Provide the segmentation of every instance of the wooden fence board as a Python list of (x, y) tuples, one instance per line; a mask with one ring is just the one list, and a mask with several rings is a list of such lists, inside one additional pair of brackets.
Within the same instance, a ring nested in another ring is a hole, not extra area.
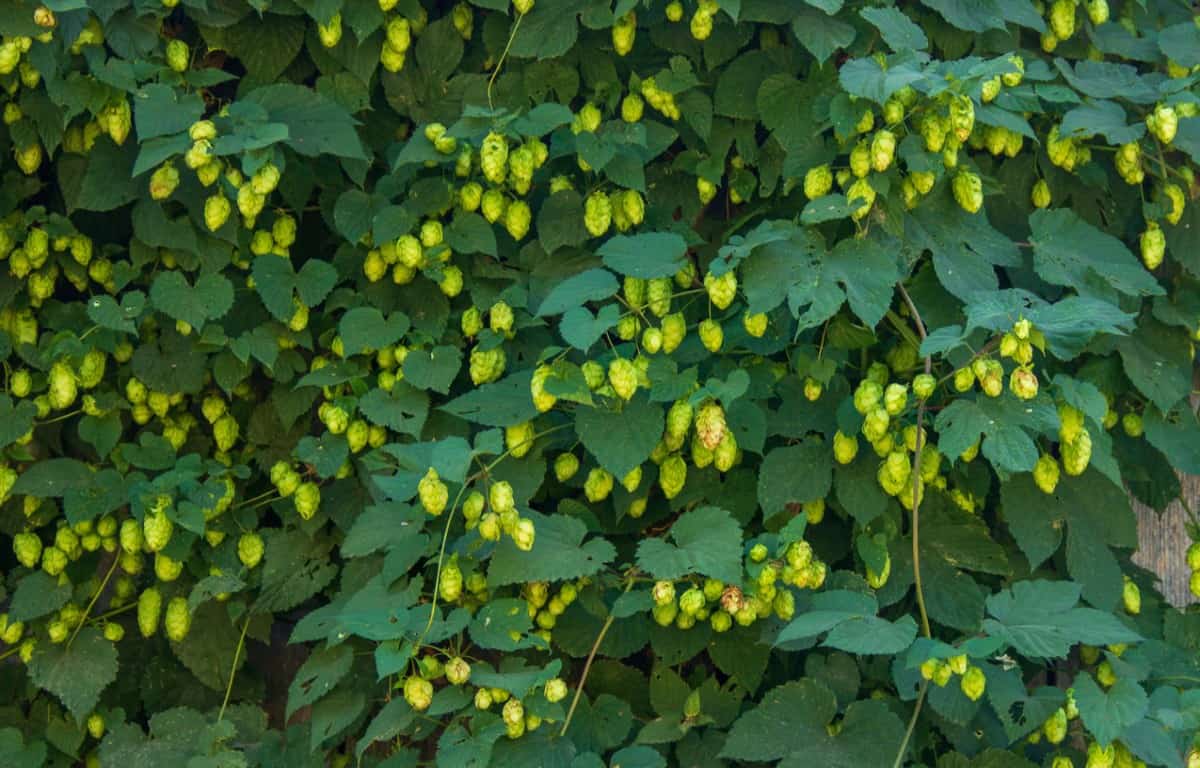
[[(1185, 555), (1190, 540), (1185, 530), (1187, 513), (1179, 502), (1174, 503), (1161, 515), (1135, 501), (1134, 506), (1138, 516), (1138, 528), (1139, 548), (1133, 559), (1139, 565), (1156, 573), (1161, 581), (1160, 589), (1169, 602), (1179, 607), (1198, 601), (1189, 591), (1190, 572), (1186, 566)], [(1183, 494), (1192, 510), (1200, 510), (1200, 476), (1181, 476)]]

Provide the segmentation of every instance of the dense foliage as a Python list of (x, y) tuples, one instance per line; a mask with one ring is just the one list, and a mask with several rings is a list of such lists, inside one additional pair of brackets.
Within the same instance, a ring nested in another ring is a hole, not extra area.
[[(0, 766), (222, 766), (703, 766), (1196, 767), (1200, 706), (1200, 614), (1170, 608), (1130, 557), (1138, 541), (1128, 493), (1160, 511), (1181, 493), (1175, 470), (1200, 473), (1200, 426), (1189, 400), (1200, 315), (1200, 28), (1183, 0), (928, 0), (900, 3), (829, 0), (250, 0), (3, 0), (0, 4), (3, 178), (0, 194), (0, 354), (3, 358), (0, 593)], [(1200, 595), (1200, 543), (1187, 552)]]

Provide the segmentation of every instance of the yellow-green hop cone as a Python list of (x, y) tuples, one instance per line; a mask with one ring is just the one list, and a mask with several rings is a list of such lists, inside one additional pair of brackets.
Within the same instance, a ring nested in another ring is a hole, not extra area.
[(432, 702), (433, 694), (433, 684), (418, 675), (411, 675), (405, 678), (403, 685), (403, 697), (412, 709), (419, 711), (426, 711)]
[(533, 403), (538, 412), (544, 413), (552, 409), (557, 401), (557, 397), (545, 391), (545, 383), (550, 377), (552, 372), (549, 366), (539, 365), (535, 370), (531, 379), (531, 394)]
[(856, 221), (861, 220), (869, 213), (877, 195), (876, 190), (872, 187), (867, 179), (863, 178), (854, 182), (846, 191), (846, 198), (851, 201), (859, 200), (859, 205), (850, 216)]
[(49, 405), (56, 410), (63, 410), (69, 408), (75, 403), (78, 392), (78, 382), (76, 374), (67, 363), (61, 361), (52, 365), (48, 377), (49, 390), (47, 394)]
[(687, 476), (687, 466), (682, 457), (677, 454), (671, 454), (659, 467), (659, 483), (665, 497), (671, 499), (678, 495), (685, 485)]
[(715, 277), (711, 272), (705, 275), (704, 286), (709, 299), (718, 309), (723, 310), (729, 307), (736, 297), (738, 285), (736, 276), (732, 270)]
[(1076, 6), (1077, 0), (1054, 0), (1050, 7), (1048, 20), (1054, 36), (1060, 41), (1069, 39), (1074, 35), (1076, 26)]
[(696, 11), (692, 17), (690, 23), (690, 31), (694, 39), (698, 41), (704, 41), (711, 35), (714, 24), (712, 14), (701, 8)]
[(1048, 185), (1045, 180), (1039, 179), (1033, 186), (1031, 194), (1031, 202), (1037, 208), (1042, 209), (1048, 207), (1051, 202), (1051, 193)]
[(704, 178), (698, 177), (696, 183), (698, 197), (701, 203), (706, 205), (714, 199), (718, 190), (716, 184)]
[(517, 521), (512, 537), (513, 541), (518, 550), (527, 552), (532, 550), (535, 542), (536, 534), (535, 525), (532, 520), (526, 518), (522, 518)]
[(864, 140), (860, 140), (851, 151), (849, 157), (849, 167), (852, 175), (856, 178), (861, 178), (865, 177), (870, 173), (872, 162), (870, 145)]
[(505, 370), (506, 364), (506, 356), (503, 349), (499, 347), (488, 350), (484, 350), (477, 346), (471, 350), (469, 369), (471, 380), (476, 386), (498, 380)]
[(296, 510), (303, 519), (308, 520), (314, 516), (320, 504), (320, 491), (318, 486), (311, 482), (302, 482), (295, 490), (293, 502)]
[(1175, 109), (1169, 105), (1159, 104), (1151, 114), (1147, 116), (1146, 122), (1152, 134), (1162, 143), (1169, 144), (1174, 140), (1178, 129), (1178, 115)]
[(754, 338), (760, 338), (765, 335), (768, 325), (768, 316), (764, 313), (757, 313), (753, 314), (748, 311), (743, 316), (743, 325), (748, 335)]
[(720, 324), (715, 319), (707, 318), (699, 324), (698, 331), (701, 342), (708, 351), (714, 354), (720, 350), (723, 344), (723, 330)]
[(1123, 606), (1126, 612), (1131, 615), (1139, 615), (1141, 607), (1141, 596), (1140, 589), (1136, 583), (1126, 577), (1124, 581), (1122, 594)]
[(686, 321), (682, 313), (673, 313), (663, 317), (661, 326), (662, 334), (662, 351), (669, 354), (679, 347), (686, 336)]
[(158, 167), (152, 175), (149, 184), (149, 190), (153, 200), (164, 200), (170, 197), (177, 187), (180, 181), (180, 174), (173, 164), (168, 162)]
[(982, 206), (983, 200), (982, 183), (979, 176), (968, 171), (962, 171), (955, 176), (952, 182), (952, 189), (955, 200), (963, 209), (971, 213), (977, 213)]
[(554, 470), (556, 479), (560, 482), (565, 482), (572, 478), (578, 471), (580, 463), (578, 458), (572, 453), (563, 453), (556, 457), (554, 464)]
[(152, 552), (158, 552), (165, 548), (171, 539), (173, 531), (173, 523), (166, 514), (164, 509), (148, 512), (143, 521), (144, 544), (147, 551)]
[(614, 478), (612, 474), (602, 468), (597, 467), (590, 470), (584, 485), (585, 497), (593, 503), (605, 500), (610, 494), (614, 486)]
[(438, 584), (438, 595), (444, 602), (455, 603), (462, 595), (463, 581), (462, 573), (457, 564), (456, 556), (452, 556), (450, 560), (441, 569)]
[(206, 198), (204, 208), (204, 220), (207, 227), (210, 231), (215, 231), (221, 228), (227, 221), (232, 210), (232, 206), (229, 200), (219, 193)]
[(251, 531), (240, 536), (237, 547), (237, 554), (240, 562), (248, 569), (253, 569), (261, 562), (265, 549), (264, 543), (260, 535)]
[(614, 49), (618, 56), (625, 56), (633, 49), (636, 33), (636, 16), (634, 12), (630, 11), (618, 20), (612, 28), (612, 40)]
[(1052, 494), (1056, 488), (1060, 477), (1060, 470), (1058, 462), (1048, 454), (1042, 454), (1039, 458), (1033, 471), (1035, 483), (1043, 493)]
[(1090, 20), (1092, 24), (1098, 26), (1107, 22), (1110, 17), (1110, 9), (1108, 0), (1086, 0), (1085, 7)]
[(601, 191), (596, 191), (589, 195), (585, 202), (584, 221), (586, 230), (594, 237), (600, 237), (608, 231), (612, 222), (612, 205), (608, 195)]
[(835, 460), (840, 464), (844, 465), (853, 462), (858, 452), (859, 447), (857, 437), (850, 435), (848, 436), (837, 430), (834, 436), (833, 444)]
[(494, 482), (489, 488), (488, 501), (490, 506), (494, 512), (501, 515), (511, 513), (515, 508), (515, 500), (513, 488), (509, 482), (505, 481)]
[(890, 167), (894, 158), (897, 142), (895, 134), (888, 130), (880, 130), (873, 136), (870, 148), (870, 159), (871, 167), (874, 171), (882, 173)]
[(890, 575), (891, 565), (890, 557), (887, 557), (881, 570), (877, 573), (869, 566), (866, 567), (866, 578), (868, 585), (877, 590), (882, 588), (887, 582)]
[(1060, 707), (1043, 723), (1041, 731), (1048, 743), (1056, 745), (1062, 743), (1066, 736), (1068, 727), (1068, 721), (1066, 713), (1064, 709)]
[(533, 446), (535, 432), (532, 422), (523, 422), (505, 427), (505, 443), (506, 449), (511, 457), (519, 459), (527, 455)]
[(978, 701), (982, 696), (986, 688), (986, 677), (983, 671), (980, 667), (970, 666), (962, 676), (960, 682), (960, 687), (962, 691), (967, 697), (973, 701)]
[(622, 119), (628, 123), (635, 123), (641, 121), (644, 111), (644, 101), (641, 96), (635, 93), (629, 93), (623, 99), (621, 105), (621, 111)]
[(1111, 743), (1105, 747), (1101, 747), (1097, 742), (1092, 742), (1088, 744), (1086, 768), (1114, 768), (1116, 757), (1116, 753), (1115, 746)]
[(43, 547), (41, 540), (35, 532), (23, 532), (13, 536), (13, 550), (19, 562), (27, 568), (34, 568), (41, 558)]
[(1032, 370), (1024, 367), (1020, 367), (1013, 370), (1010, 376), (1009, 389), (1021, 400), (1031, 400), (1037, 396), (1039, 389), (1039, 380)]
[(449, 499), (449, 492), (447, 486), (441, 481), (437, 471), (431, 466), (418, 484), (418, 497), (422, 506), (428, 514), (435, 516), (442, 514), (446, 507)]
[(1075, 441), (1061, 444), (1061, 450), (1063, 467), (1067, 474), (1073, 476), (1081, 475), (1086, 469), (1090, 461), (1092, 449), (1092, 441), (1086, 428), (1078, 436)]
[(966, 142), (972, 133), (975, 122), (975, 113), (973, 101), (967, 96), (953, 97), (949, 105), (949, 114), (950, 128), (959, 142)]
[(615, 358), (610, 364), (608, 370), (608, 378), (614, 392), (621, 398), (625, 400), (631, 399), (636, 392), (638, 385), (638, 376), (636, 368), (632, 362), (623, 358)]
[(502, 184), (507, 176), (508, 164), (508, 147), (506, 138), (498, 133), (492, 132), (485, 137), (480, 152), (480, 165), (486, 179), (493, 184)]
[(828, 165), (820, 165), (809, 169), (805, 174), (803, 186), (805, 196), (810, 200), (816, 199), (828, 194), (832, 187), (833, 175)]
[(143, 637), (151, 637), (157, 632), (162, 605), (161, 593), (155, 588), (151, 587), (143, 591), (137, 601), (137, 619), (139, 630)]
[(520, 241), (528, 234), (532, 220), (532, 215), (528, 204), (522, 200), (516, 200), (508, 206), (505, 216), (505, 229), (514, 240)]
[(1139, 237), (1141, 258), (1147, 269), (1152, 270), (1156, 269), (1161, 265), (1164, 258), (1166, 245), (1165, 235), (1157, 223), (1152, 221), (1147, 224), (1146, 230)]
[(1144, 421), (1141, 415), (1131, 411), (1124, 414), (1121, 418), (1121, 422), (1123, 430), (1129, 437), (1136, 438), (1141, 437), (1144, 432)]
[(170, 599), (167, 604), (163, 622), (164, 629), (168, 639), (174, 642), (180, 642), (188, 635), (191, 625), (191, 615), (188, 605), (187, 597), (177, 596)]
[(729, 471), (737, 462), (739, 451), (736, 439), (731, 431), (727, 431), (721, 441), (713, 451), (713, 465), (720, 472), (724, 473)]

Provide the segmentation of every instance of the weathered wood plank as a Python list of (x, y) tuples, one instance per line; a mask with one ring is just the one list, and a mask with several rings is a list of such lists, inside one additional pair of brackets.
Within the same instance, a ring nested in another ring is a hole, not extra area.
[[(1161, 581), (1160, 589), (1169, 602), (1180, 607), (1193, 602), (1200, 602), (1190, 593), (1189, 584), (1190, 573), (1185, 562), (1185, 554), (1190, 541), (1184, 526), (1187, 514), (1182, 505), (1175, 501), (1161, 516), (1135, 501), (1134, 507), (1138, 515), (1139, 550), (1132, 559), (1138, 564), (1156, 573)], [(1200, 476), (1181, 476), (1184, 496), (1193, 510), (1200, 509)]]

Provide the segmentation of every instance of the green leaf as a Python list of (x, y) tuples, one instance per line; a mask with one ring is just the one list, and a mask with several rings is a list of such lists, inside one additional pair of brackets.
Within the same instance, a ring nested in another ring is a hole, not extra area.
[(497, 544), (487, 571), (489, 585), (496, 586), (526, 582), (531, 580), (556, 581), (594, 575), (617, 556), (614, 547), (604, 539), (596, 537), (584, 542), (588, 527), (576, 518), (563, 515), (542, 515), (531, 510), (522, 514), (534, 522), (536, 531), (534, 547), (529, 553), (517, 549), (510, 538), (504, 538)]
[(1104, 136), (1112, 146), (1140, 140), (1146, 134), (1146, 126), (1140, 123), (1129, 126), (1125, 110), (1117, 102), (1106, 100), (1095, 100), (1074, 108), (1065, 114), (1060, 125), (1059, 135), (1066, 138), (1085, 138), (1099, 134)]
[(939, 434), (939, 448), (945, 456), (957, 457), (983, 437), (982, 449), (984, 455), (998, 469), (1011, 472), (1031, 472), (1037, 461), (1040, 452), (1029, 433), (1047, 432), (1058, 427), (1058, 419), (1053, 404), (1048, 397), (1041, 395), (1034, 401), (1021, 401), (1007, 391), (998, 398), (979, 397), (974, 400), (956, 399), (936, 416), (935, 426)]
[(139, 291), (131, 291), (122, 295), (120, 304), (111, 296), (104, 295), (93, 297), (87, 301), (87, 313), (90, 320), (100, 327), (117, 331), (136, 334), (137, 328), (135, 321), (145, 309), (146, 295)]
[(878, 611), (878, 604), (874, 597), (868, 594), (839, 590), (832, 590), (815, 595), (809, 609), (796, 617), (783, 628), (775, 639), (775, 644), (780, 645), (817, 636), (833, 629), (844, 622), (875, 617)]
[(895, 51), (910, 50), (924, 50), (929, 45), (928, 40), (921, 28), (897, 8), (866, 8), (860, 11), (860, 15), (878, 29), (885, 43)]
[(404, 362), (403, 367), (406, 382), (419, 389), (429, 389), (444, 394), (448, 394), (451, 385), (461, 367), (462, 353), (458, 346), (441, 345), (427, 351), (420, 349), (410, 351)]
[(298, 273), (294, 271), (291, 261), (272, 255), (255, 258), (252, 269), (256, 289), (268, 310), (281, 322), (287, 322), (295, 312), (294, 299), (297, 295), (306, 307), (312, 308), (320, 304), (333, 288), (337, 281), (337, 272), (330, 264), (313, 259), (306, 261)]
[(394, 312), (386, 318), (380, 310), (372, 306), (349, 309), (342, 317), (338, 327), (346, 355), (368, 354), (392, 345), (399, 341), (409, 329), (410, 324), (407, 316), (401, 312)]
[(519, 27), (515, 28), (509, 54), (521, 58), (551, 59), (562, 56), (575, 45), (578, 33), (577, 17), (587, 6), (586, 0), (562, 0), (558, 2), (536, 4), (531, 11), (522, 18)]
[(573, 307), (564, 313), (559, 325), (560, 336), (571, 346), (586, 352), (596, 343), (605, 332), (616, 325), (620, 318), (620, 308), (615, 304), (606, 304), (594, 315), (586, 307)]
[(58, 610), (70, 600), (71, 596), (70, 584), (60, 584), (56, 578), (50, 576), (40, 569), (23, 577), (17, 584), (6, 612), (10, 622), (26, 622), (43, 617)]
[(403, 697), (395, 697), (378, 712), (357, 742), (356, 755), (360, 758), (371, 745), (377, 742), (390, 740), (406, 729), (415, 718), (417, 714), (407, 703)]
[(85, 464), (75, 459), (63, 458), (55, 458), (40, 461), (34, 464), (21, 473), (10, 492), (14, 495), (25, 495), (39, 497), (61, 497), (68, 491), (83, 488), (91, 484), (92, 470)]
[(1005, 641), (1019, 653), (1028, 657), (1045, 659), (1066, 657), (1073, 645), (1081, 643), (1096, 645), (1137, 642), (1141, 639), (1137, 633), (1123, 625), (1112, 615), (1095, 609), (1076, 606), (1080, 596), (1080, 586), (1071, 582), (1053, 582), (1041, 580), (1016, 582), (1012, 587), (991, 595), (986, 601), (987, 611), (992, 617), (984, 621), (985, 631)]
[(818, 63), (823, 65), (836, 50), (847, 47), (855, 40), (856, 34), (853, 27), (832, 17), (805, 9), (792, 21), (792, 30), (799, 42), (816, 58)]
[(82, 628), (70, 644), (42, 644), (28, 666), (30, 677), (35, 685), (54, 694), (80, 723), (93, 711), (103, 690), (116, 679), (118, 669), (117, 652), (113, 644), (104, 638), (100, 630), (93, 627)]
[(57, 165), (59, 185), (68, 211), (84, 210), (101, 212), (112, 211), (125, 205), (137, 197), (139, 189), (133, 178), (136, 146), (131, 140), (119, 147), (107, 139), (97, 141), (86, 157), (65, 154)]
[(540, 243), (547, 253), (552, 253), (561, 247), (576, 247), (582, 245), (588, 237), (584, 221), (584, 202), (579, 193), (573, 190), (563, 190), (549, 196), (538, 211), (536, 228)]
[(497, 598), (489, 601), (478, 611), (469, 628), (472, 642), (482, 648), (510, 652), (529, 647), (533, 644), (525, 636), (532, 627), (532, 621), (529, 616), (526, 602), (522, 599), (510, 598)]
[(414, 437), (419, 435), (428, 415), (429, 405), (429, 397), (424, 392), (402, 381), (396, 383), (390, 392), (377, 388), (371, 390), (359, 400), (358, 407), (365, 417), (371, 422)]
[(741, 579), (742, 530), (727, 511), (714, 507), (701, 507), (685, 513), (673, 523), (667, 536), (673, 544), (662, 538), (646, 538), (638, 545), (637, 560), (640, 568), (659, 579), (676, 580), (686, 575), (693, 574), (716, 578), (729, 583), (738, 583)]
[(341, 689), (318, 701), (311, 709), (311, 732), (310, 749), (314, 752), (324, 743), (340, 733), (358, 718), (366, 703), (366, 695), (361, 691)]
[(13, 768), (39, 768), (44, 765), (47, 753), (47, 748), (45, 743), (39, 740), (31, 740), (28, 745), (24, 744), (21, 732), (11, 727), (0, 728), (0, 763)]
[(1093, 293), (1102, 285), (1128, 295), (1139, 296), (1161, 295), (1165, 292), (1140, 262), (1120, 240), (1101, 231), (1081, 218), (1069, 208), (1036, 210), (1029, 218), (1035, 270), (1047, 282), (1076, 289), (1083, 295)]
[(328, 478), (333, 476), (342, 466), (349, 456), (349, 448), (346, 440), (343, 436), (327, 433), (320, 437), (306, 436), (299, 441), (293, 453), (298, 460), (312, 466), (321, 478)]
[(884, 103), (898, 90), (924, 79), (924, 74), (908, 64), (890, 62), (882, 63), (873, 58), (850, 59), (839, 68), (839, 81), (847, 93), (861, 98), (865, 98), (880, 104)]
[(532, 402), (530, 391), (532, 371), (522, 371), (510, 375), (499, 381), (483, 385), (465, 393), (437, 408), (458, 417), (485, 426), (502, 427), (522, 423), (533, 419), (538, 413)]
[(842, 622), (830, 631), (822, 645), (860, 655), (897, 654), (907, 649), (917, 635), (917, 628), (915, 620), (907, 615), (894, 622), (878, 617), (870, 616), (857, 618)]
[(1032, 28), (1040, 32), (1045, 30), (1045, 23), (1028, 0), (922, 0), (922, 4), (934, 10), (948, 22), (960, 29), (978, 33), (982, 33), (992, 29), (1003, 29), (1008, 21)]
[(1155, 408), (1147, 408), (1144, 414), (1144, 425), (1146, 440), (1166, 456), (1174, 467), (1182, 472), (1195, 475), (1200, 473), (1200, 424), (1194, 411), (1181, 404), (1165, 414)]
[(581, 407), (576, 411), (575, 426), (579, 439), (600, 464), (618, 479), (622, 478), (648, 458), (661, 437), (664, 426), (664, 414), (661, 406), (652, 403), (640, 396), (624, 404), (620, 411), (599, 407), (591, 408)]
[(638, 234), (633, 236), (617, 235), (608, 239), (597, 251), (607, 267), (620, 274), (641, 278), (655, 278), (673, 275), (683, 266), (683, 258), (687, 250), (687, 245), (683, 237), (674, 233), (659, 232)]
[(820, 440), (811, 439), (801, 444), (776, 448), (767, 453), (759, 470), (758, 483), (758, 499), (765, 519), (787, 509), (788, 504), (798, 504), (823, 498), (828, 494), (832, 484), (832, 449)]
[(1090, 733), (1101, 745), (1106, 745), (1119, 737), (1125, 728), (1142, 720), (1149, 710), (1149, 700), (1146, 693), (1136, 681), (1128, 677), (1121, 677), (1105, 692), (1088, 673), (1084, 672), (1074, 678), (1073, 685), (1080, 717)]
[(543, 317), (560, 314), (572, 308), (581, 306), (590, 301), (597, 301), (608, 298), (617, 293), (619, 285), (612, 273), (604, 269), (594, 268), (558, 282), (543, 299), (537, 309), (536, 316)]
[(469, 254), (480, 253), (494, 257), (498, 255), (497, 243), (494, 230), (481, 215), (459, 212), (445, 231), (445, 240), (455, 253)]
[(836, 736), (831, 736), (826, 727), (837, 713), (837, 703), (833, 693), (821, 683), (808, 679), (801, 679), (777, 687), (767, 692), (758, 706), (740, 717), (734, 724), (720, 754), (723, 758), (756, 762), (778, 761), (779, 768), (799, 768), (806, 765), (819, 765), (831, 768), (888, 768), (899, 750), (904, 734), (904, 726), (882, 701), (862, 701), (851, 704), (846, 710)]
[(308, 88), (290, 83), (280, 83), (259, 88), (241, 97), (241, 102), (258, 105), (266, 110), (270, 121), (286, 126), (289, 146), (301, 155), (311, 157), (328, 154), (351, 159), (366, 160), (367, 156), (355, 129), (357, 122), (343, 107)]
[(6, 447), (12, 444), (25, 435), (33, 428), (38, 409), (34, 403), (26, 399), (19, 400), (15, 405), (8, 395), (0, 395), (0, 447)]
[(348, 242), (356, 243), (369, 233), (378, 214), (388, 207), (387, 200), (377, 195), (372, 195), (358, 189), (349, 189), (341, 194), (334, 205), (333, 218), (336, 229)]
[(1192, 368), (1190, 346), (1185, 333), (1177, 328), (1169, 328), (1151, 320), (1144, 320), (1133, 334), (1115, 340), (1114, 345), (1120, 355), (1124, 370), (1130, 381), (1161, 411), (1169, 411), (1191, 391)]
[(295, 674), (288, 690), (287, 707), (285, 716), (289, 718), (300, 708), (311, 704), (330, 692), (349, 672), (354, 660), (354, 648), (346, 643), (334, 647), (319, 650), (310, 655)]
[(201, 329), (206, 321), (218, 319), (225, 315), (233, 306), (233, 287), (227, 278), (215, 273), (207, 273), (199, 277), (194, 285), (190, 285), (182, 273), (177, 271), (167, 271), (159, 275), (151, 286), (150, 297), (156, 309), (172, 319), (184, 321), (196, 329)]
[(203, 115), (204, 109), (203, 101), (198, 93), (185, 94), (165, 84), (150, 83), (144, 86), (135, 94), (133, 116), (138, 139), (143, 142), (151, 138), (184, 132)]

